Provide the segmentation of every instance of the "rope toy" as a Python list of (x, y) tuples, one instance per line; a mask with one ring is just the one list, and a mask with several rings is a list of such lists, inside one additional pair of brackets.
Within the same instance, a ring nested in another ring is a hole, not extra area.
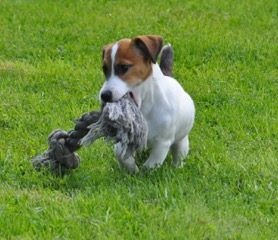
[(75, 129), (68, 132), (61, 130), (55, 130), (48, 136), (48, 149), (44, 153), (33, 158), (32, 163), (35, 169), (39, 171), (42, 167), (46, 167), (53, 173), (59, 175), (65, 174), (68, 170), (77, 168), (80, 163), (80, 157), (74, 152), (83, 146), (86, 146), (92, 143), (97, 139), (103, 137), (108, 140), (115, 142), (116, 150), (116, 154), (119, 160), (124, 160), (135, 155), (135, 151), (143, 149), (146, 145), (147, 134), (148, 130), (146, 122), (142, 114), (130, 94), (127, 94), (116, 102), (108, 103), (98, 112), (92, 112), (84, 114), (82, 117), (76, 120)]
[(97, 139), (101, 137), (105, 137), (107, 139), (113, 139), (116, 143), (116, 153), (118, 158), (122, 160), (126, 159), (134, 155), (136, 150), (142, 150), (146, 146), (147, 134), (148, 130), (147, 128), (147, 124), (142, 114), (132, 98), (129, 93), (127, 94), (115, 103), (107, 103), (102, 112), (100, 116), (98, 121), (87, 127), (91, 130), (86, 134), (86, 136), (81, 139), (80, 143), (83, 147), (83, 145), (87, 145), (93, 142)]

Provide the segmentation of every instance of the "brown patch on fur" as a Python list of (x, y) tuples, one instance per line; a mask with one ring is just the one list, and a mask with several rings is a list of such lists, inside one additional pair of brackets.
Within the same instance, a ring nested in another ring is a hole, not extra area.
[(144, 35), (142, 36), (138, 36), (133, 39), (133, 40), (139, 49), (140, 48), (142, 52), (143, 52), (146, 58), (150, 58), (153, 63), (156, 63), (157, 59), (158, 56), (162, 48), (163, 44), (163, 40), (161, 36), (155, 35)]
[(136, 85), (145, 80), (150, 75), (152, 71), (151, 62), (150, 60), (146, 60), (142, 54), (136, 47), (134, 41), (129, 39), (123, 39), (118, 42), (119, 45), (118, 50), (115, 57), (115, 66), (118, 65), (124, 64), (131, 65), (131, 66), (128, 71), (120, 76), (119, 77), (124, 81), (131, 85)]
[(113, 44), (109, 44), (109, 45), (104, 46), (102, 53), (102, 57), (103, 63), (102, 63), (103, 65), (102, 66), (104, 74), (106, 77), (107, 78), (111, 75), (112, 65), (111, 67), (112, 61), (111, 56), (112, 48)]

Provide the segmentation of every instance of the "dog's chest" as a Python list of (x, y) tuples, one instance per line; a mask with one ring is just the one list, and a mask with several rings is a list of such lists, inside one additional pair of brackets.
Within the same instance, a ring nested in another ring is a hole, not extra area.
[(172, 130), (170, 126), (171, 119), (167, 115), (163, 114), (158, 111), (153, 111), (148, 114), (149, 115), (144, 116), (148, 126), (148, 138), (147, 136), (148, 141), (148, 145), (153, 143), (161, 138), (165, 138), (164, 137), (169, 135), (169, 134)]

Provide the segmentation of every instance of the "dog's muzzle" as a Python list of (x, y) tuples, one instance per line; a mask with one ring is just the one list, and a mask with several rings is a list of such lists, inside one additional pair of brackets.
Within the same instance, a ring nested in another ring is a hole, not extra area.
[(113, 91), (107, 90), (106, 90), (102, 92), (101, 95), (101, 99), (104, 103), (108, 102), (112, 102), (113, 97), (112, 92)]

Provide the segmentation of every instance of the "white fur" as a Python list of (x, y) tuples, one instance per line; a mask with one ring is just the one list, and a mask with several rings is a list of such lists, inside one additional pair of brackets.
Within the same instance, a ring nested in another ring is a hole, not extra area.
[(173, 164), (176, 166), (181, 166), (182, 160), (187, 154), (189, 150), (189, 146), (188, 135), (193, 125), (194, 121), (195, 111), (194, 104), (190, 96), (186, 93), (178, 82), (174, 79), (168, 76), (164, 76), (159, 67), (158, 64), (153, 64), (153, 72), (150, 77), (135, 89), (135, 95), (142, 99), (139, 100), (141, 110), (148, 124), (149, 129), (148, 138), (148, 144), (152, 149), (151, 153), (148, 159), (143, 165), (147, 168), (153, 168), (162, 165), (171, 147), (173, 156)]
[[(173, 165), (177, 167), (182, 166), (182, 161), (188, 153), (189, 149), (189, 144), (188, 135), (193, 126), (195, 114), (195, 110), (193, 101), (190, 96), (186, 93), (178, 82), (174, 79), (164, 75), (157, 64), (152, 64), (152, 73), (147, 79), (137, 86), (129, 86), (112, 72), (111, 76), (105, 83), (100, 91), (111, 90), (113, 95), (113, 101), (115, 101), (122, 97), (127, 92), (132, 91), (137, 103), (141, 110), (148, 124), (149, 131), (148, 134), (148, 145), (151, 149), (150, 155), (144, 165), (145, 168), (154, 168), (162, 165), (170, 149), (173, 155)], [(126, 160), (127, 163), (120, 163), (127, 166), (128, 170), (137, 169), (134, 159), (130, 161)], [(115, 44), (112, 49), (112, 62), (114, 61), (116, 49)]]
[[(114, 66), (115, 61), (115, 57), (119, 46), (118, 43), (115, 43), (112, 47), (111, 54), (111, 58), (112, 66)], [(114, 68), (112, 68), (112, 77), (114, 74)]]

